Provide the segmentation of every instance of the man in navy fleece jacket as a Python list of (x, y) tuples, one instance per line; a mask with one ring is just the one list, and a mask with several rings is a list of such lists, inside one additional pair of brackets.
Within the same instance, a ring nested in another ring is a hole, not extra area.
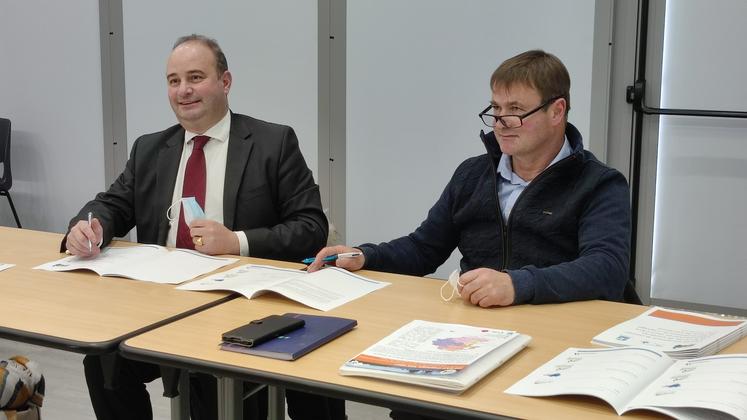
[[(580, 132), (568, 122), (570, 78), (565, 67), (558, 58), (543, 51), (534, 50), (522, 53), (502, 63), (491, 76), (492, 99), (480, 117), (493, 132), (480, 134), (488, 153), (468, 159), (461, 164), (421, 225), (411, 234), (385, 243), (360, 245), (363, 256), (337, 260), (337, 266), (351, 270), (368, 269), (422, 276), (434, 272), (458, 246), (462, 256), (458, 291), (464, 300), (483, 307), (596, 299), (621, 300), (628, 277), (630, 242), (630, 210), (628, 185), (621, 173), (601, 163), (583, 147)], [(321, 249), (309, 271), (320, 269), (323, 256), (357, 250), (344, 245)]]

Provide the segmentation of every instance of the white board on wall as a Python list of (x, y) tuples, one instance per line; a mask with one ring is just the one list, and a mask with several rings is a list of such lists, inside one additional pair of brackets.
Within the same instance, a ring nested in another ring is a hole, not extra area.
[(182, 35), (197, 33), (217, 39), (226, 56), (234, 82), (228, 99), (232, 111), (265, 120), (292, 126), (298, 136), (302, 152), (311, 170), (317, 172), (317, 106), (317, 2), (303, 0), (265, 1), (226, 0), (215, 3), (208, 3), (191, 0), (175, 0), (159, 1), (123, 0), (124, 43), (128, 142), (130, 147), (136, 138), (143, 134), (162, 130), (177, 122), (167, 100), (165, 77), (166, 62), (174, 41)]
[[(458, 164), (468, 157), (485, 153), (478, 134), (484, 127), (477, 116), (490, 100), (489, 77), (503, 60), (526, 50), (540, 48), (557, 55), (566, 65), (571, 76), (571, 110), (569, 118), (587, 138), (589, 127), (595, 4), (594, 0), (509, 2), (489, 0), (458, 1), (454, 0), (364, 0), (347, 2), (347, 151), (346, 226), (347, 242), (351, 244), (386, 241), (409, 233), (419, 225), (439, 196)], [(456, 254), (435, 275), (444, 278), (459, 264)]]

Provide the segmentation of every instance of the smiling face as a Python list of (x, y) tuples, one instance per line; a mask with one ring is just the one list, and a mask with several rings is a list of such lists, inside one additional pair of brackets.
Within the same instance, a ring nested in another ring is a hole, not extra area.
[[(514, 161), (519, 160), (534, 162), (547, 160), (548, 164), (559, 151), (564, 139), (563, 135), (565, 127), (565, 100), (560, 98), (550, 102), (545, 108), (539, 110), (524, 118), (520, 127), (508, 128), (499, 123), (493, 128), (502, 153), (512, 156)], [(508, 115), (523, 115), (541, 105), (548, 98), (542, 98), (536, 90), (523, 84), (516, 83), (510, 86), (494, 86), (491, 101), (492, 107), (490, 113), (501, 116)]]
[(232, 77), (229, 71), (218, 74), (215, 56), (211, 49), (201, 41), (188, 41), (176, 47), (172, 52), (168, 60), (166, 73), (168, 88), (168, 95), (171, 106), (180, 124), (187, 130), (201, 134), (214, 125), (228, 112), (228, 101), (227, 96), (231, 86)]

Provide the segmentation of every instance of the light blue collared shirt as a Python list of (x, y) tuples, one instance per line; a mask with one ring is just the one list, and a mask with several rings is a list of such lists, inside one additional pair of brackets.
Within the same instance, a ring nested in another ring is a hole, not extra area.
[[(511, 212), (518, 198), (530, 183), (530, 181), (525, 181), (514, 172), (513, 173), (512, 162), (510, 155), (502, 154), (497, 167), (498, 176), (498, 194), (500, 206), (504, 222), (508, 221)], [(549, 163), (548, 168), (557, 162), (571, 155), (572, 149), (566, 136), (564, 142), (560, 150), (553, 160)]]

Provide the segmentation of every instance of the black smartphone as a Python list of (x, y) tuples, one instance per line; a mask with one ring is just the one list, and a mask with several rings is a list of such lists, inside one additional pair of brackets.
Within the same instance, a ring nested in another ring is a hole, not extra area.
[(224, 342), (234, 343), (249, 347), (251, 347), (297, 329), (302, 328), (305, 324), (304, 320), (296, 318), (278, 315), (271, 315), (261, 319), (251, 321), (250, 323), (223, 333), (222, 338)]

